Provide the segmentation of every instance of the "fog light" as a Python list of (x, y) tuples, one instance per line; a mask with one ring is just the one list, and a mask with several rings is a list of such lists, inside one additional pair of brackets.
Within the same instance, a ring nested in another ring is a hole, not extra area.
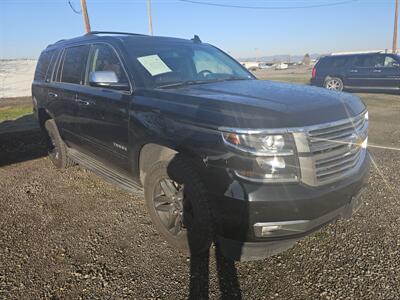
[(282, 227), (279, 225), (272, 225), (268, 226), (262, 226), (261, 233), (262, 236), (267, 236), (271, 235), (274, 231), (280, 230)]
[(284, 236), (296, 234), (307, 231), (309, 226), (310, 222), (309, 220), (292, 220), (294, 221), (271, 222), (261, 223), (257, 223), (253, 225), (255, 237), (263, 237)]

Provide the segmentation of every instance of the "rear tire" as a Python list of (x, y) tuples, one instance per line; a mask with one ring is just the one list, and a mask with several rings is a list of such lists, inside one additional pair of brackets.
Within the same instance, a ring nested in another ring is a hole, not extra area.
[(340, 78), (334, 77), (330, 77), (326, 79), (324, 83), (324, 87), (329, 90), (338, 91), (343, 91), (344, 86), (343, 82)]
[(45, 122), (45, 128), (47, 132), (48, 136), (48, 151), (49, 157), (52, 162), (56, 168), (61, 169), (65, 169), (74, 165), (75, 165), (74, 161), (69, 158), (67, 153), (67, 149), (65, 144), (60, 135), (56, 124), (53, 119), (50, 119)]
[(164, 161), (158, 162), (152, 166), (146, 176), (144, 184), (144, 191), (147, 208), (154, 225), (158, 231), (170, 245), (192, 255), (196, 255), (208, 251), (214, 239), (213, 232), (213, 225), (209, 203), (209, 196), (199, 174), (188, 158), (177, 155), (170, 161)]

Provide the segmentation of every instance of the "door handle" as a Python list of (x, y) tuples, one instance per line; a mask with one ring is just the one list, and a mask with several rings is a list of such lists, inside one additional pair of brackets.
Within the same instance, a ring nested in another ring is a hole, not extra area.
[(92, 102), (88, 100), (84, 100), (77, 98), (75, 101), (80, 105), (88, 106), (91, 105)]
[(381, 70), (373, 70), (374, 73), (381, 73), (383, 71)]
[(353, 69), (349, 71), (352, 73), (358, 73), (358, 70), (357, 69)]
[(52, 92), (48, 92), (48, 96), (51, 98), (57, 98), (58, 96), (58, 94)]

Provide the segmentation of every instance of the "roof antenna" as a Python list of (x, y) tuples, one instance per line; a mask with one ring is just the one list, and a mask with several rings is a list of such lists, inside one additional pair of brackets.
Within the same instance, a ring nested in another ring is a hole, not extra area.
[(196, 43), (202, 43), (202, 42), (198, 35), (194, 35), (194, 36), (191, 40)]

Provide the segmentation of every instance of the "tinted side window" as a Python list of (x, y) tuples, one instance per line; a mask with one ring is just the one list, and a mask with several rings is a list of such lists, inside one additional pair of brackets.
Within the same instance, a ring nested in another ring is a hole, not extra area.
[(333, 60), (333, 67), (338, 68), (342, 68), (346, 66), (349, 61), (349, 58), (347, 57), (338, 57)]
[(375, 67), (382, 67), (384, 63), (384, 57), (383, 57), (379, 55), (361, 55), (363, 56), (358, 56), (355, 61), (355, 66), (358, 67), (374, 68)]
[(384, 56), (384, 67), (390, 68), (397, 67), (399, 66), (399, 62), (397, 60), (396, 61), (394, 57), (390, 56)]
[(87, 59), (89, 52), (89, 46), (85, 45), (86, 46), (79, 46), (68, 48), (65, 51), (64, 61), (63, 64), (61, 78), (61, 82), (77, 84), (82, 84), (83, 75), (86, 69), (86, 65)]
[(48, 51), (46, 52), (42, 52), (42, 53), (39, 58), (36, 69), (34, 77), (35, 82), (36, 81), (44, 81), (46, 76), (47, 71), (49, 67), (54, 51)]
[(89, 68), (89, 73), (99, 71), (114, 71), (118, 78), (120, 83), (128, 83), (128, 82), (123, 66), (114, 50), (108, 45), (101, 44), (99, 45), (94, 45), (91, 56), (91, 60)]
[(327, 57), (324, 57), (320, 58), (317, 64), (317, 67), (322, 68), (326, 68), (330, 66), (330, 63), (331, 59)]

